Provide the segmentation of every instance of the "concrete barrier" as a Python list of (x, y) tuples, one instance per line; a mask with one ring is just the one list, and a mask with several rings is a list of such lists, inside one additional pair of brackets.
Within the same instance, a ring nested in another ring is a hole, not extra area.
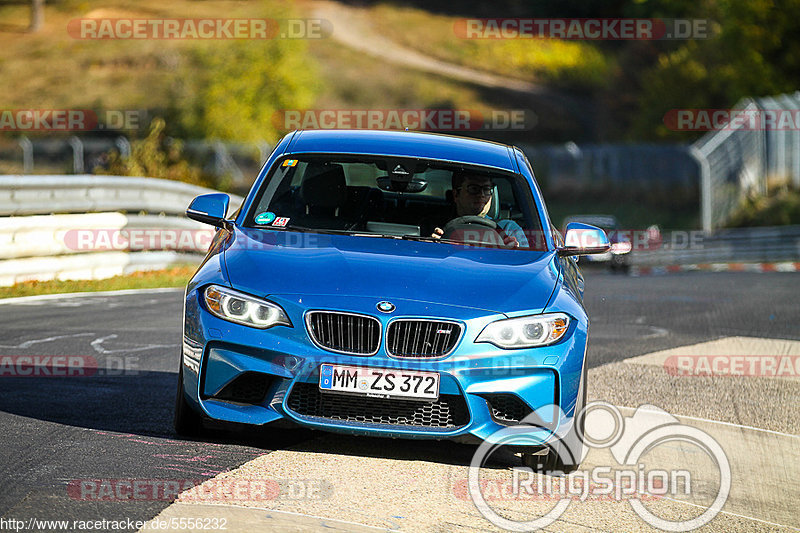
[(149, 215), (130, 215), (116, 212), (60, 215), (44, 215), (0, 218), (0, 259), (65, 255), (102, 251), (139, 251), (170, 250), (202, 254), (206, 252), (215, 232), (211, 226), (184, 218)]
[[(206, 252), (215, 232), (214, 228), (185, 218), (185, 211), (192, 199), (199, 195), (217, 191), (175, 181), (151, 178), (83, 175), (75, 176), (0, 176), (0, 287), (30, 280), (100, 279), (142, 270), (162, 269), (177, 264), (198, 264)], [(231, 194), (231, 214), (241, 205), (243, 198)]]
[(79, 280), (102, 279), (143, 270), (158, 270), (181, 264), (198, 264), (203, 257), (196, 254), (187, 254), (170, 251), (159, 251), (157, 252), (101, 252), (89, 254), (25, 258), (0, 261), (0, 286), (10, 286), (21, 282), (35, 280), (41, 281), (54, 280)]

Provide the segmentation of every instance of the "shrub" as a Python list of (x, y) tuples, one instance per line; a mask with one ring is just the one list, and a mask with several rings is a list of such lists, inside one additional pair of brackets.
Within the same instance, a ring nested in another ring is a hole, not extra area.
[(787, 184), (779, 188), (771, 189), (770, 193), (766, 195), (754, 196), (745, 198), (730, 218), (727, 225), (733, 227), (764, 226), (770, 226), (800, 224), (800, 189)]
[(114, 150), (107, 153), (104, 163), (93, 168), (92, 172), (96, 174), (151, 177), (181, 181), (203, 186), (210, 186), (214, 184), (209, 176), (204, 175), (200, 168), (193, 165), (183, 157), (183, 144), (178, 140), (166, 137), (163, 132), (165, 125), (164, 119), (156, 118), (151, 123), (146, 138), (132, 141), (130, 155), (126, 157)]

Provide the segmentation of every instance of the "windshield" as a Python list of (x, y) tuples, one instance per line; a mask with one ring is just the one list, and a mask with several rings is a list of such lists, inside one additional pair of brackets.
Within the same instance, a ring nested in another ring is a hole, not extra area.
[(327, 232), (517, 249), (545, 250), (539, 217), (529, 186), (522, 176), (500, 171), (429, 160), (341, 156), (311, 157), (293, 156), (297, 159), (283, 159), (276, 164), (259, 192), (245, 222), (245, 227)]

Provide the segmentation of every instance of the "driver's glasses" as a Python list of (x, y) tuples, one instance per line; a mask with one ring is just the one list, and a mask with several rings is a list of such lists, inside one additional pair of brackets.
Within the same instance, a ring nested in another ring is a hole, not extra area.
[(485, 196), (489, 196), (492, 194), (494, 186), (482, 186), (472, 184), (461, 187), (464, 189), (471, 195), (476, 195), (481, 194)]

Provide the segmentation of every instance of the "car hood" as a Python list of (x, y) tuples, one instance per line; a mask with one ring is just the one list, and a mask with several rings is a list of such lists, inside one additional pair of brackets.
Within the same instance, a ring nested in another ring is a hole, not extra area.
[(503, 250), (441, 243), (419, 242), (386, 238), (260, 230), (241, 230), (236, 228), (224, 253), (227, 273), (232, 287), (259, 296), (301, 294), (412, 300), (479, 309), (508, 315), (542, 311), (549, 300), (558, 278), (554, 252)]

